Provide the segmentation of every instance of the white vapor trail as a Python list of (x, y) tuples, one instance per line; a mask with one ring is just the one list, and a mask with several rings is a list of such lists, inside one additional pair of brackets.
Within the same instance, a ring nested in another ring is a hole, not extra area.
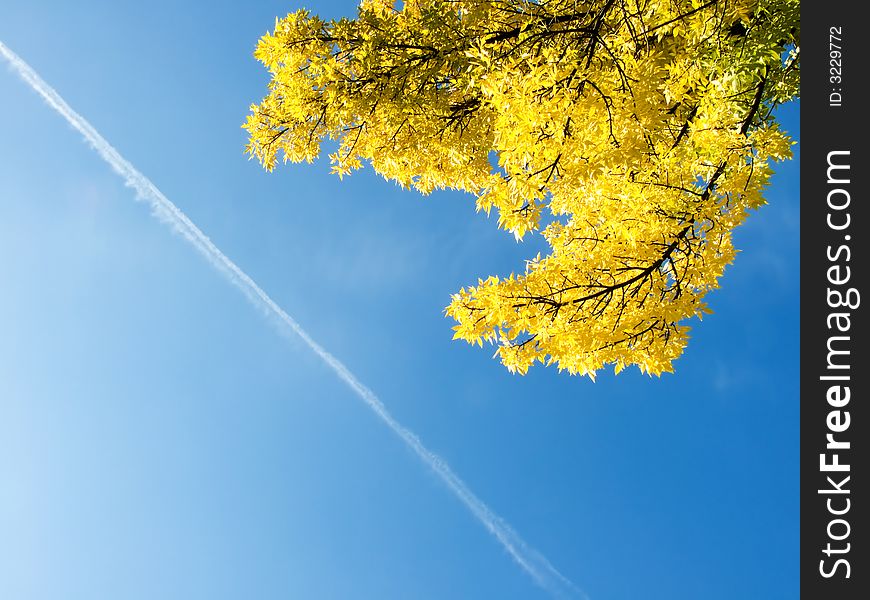
[(586, 598), (585, 594), (553, 567), (545, 557), (527, 544), (506, 521), (496, 514), (468, 488), (443, 459), (425, 447), (416, 434), (396, 420), (377, 396), (367, 387), (340, 361), (320, 345), (243, 271), (214, 245), (206, 235), (146, 177), (135, 168), (24, 61), (0, 41), (0, 53), (16, 73), (74, 128), (80, 132), (88, 143), (100, 156), (136, 193), (138, 198), (148, 203), (156, 216), (166, 223), (192, 245), (257, 307), (278, 320), (281, 326), (294, 333), (347, 384), (375, 415), (413, 451), (446, 485), (484, 527), (504, 548), (516, 563), (542, 588), (557, 598)]

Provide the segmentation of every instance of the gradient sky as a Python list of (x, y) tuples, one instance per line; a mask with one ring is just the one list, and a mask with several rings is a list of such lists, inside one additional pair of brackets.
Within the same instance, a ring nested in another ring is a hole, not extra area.
[[(281, 16), (304, 5), (292, 2), (31, 2), (0, 3), (0, 39), (26, 61), (320, 342), (377, 393), (394, 414), (446, 460), (474, 491), (593, 600), (789, 598), (798, 597), (798, 468), (799, 158), (779, 165), (765, 205), (735, 234), (739, 255), (708, 302), (715, 312), (693, 327), (692, 339), (674, 374), (652, 379), (630, 368), (617, 377), (603, 371), (596, 382), (536, 366), (525, 378), (510, 374), (484, 350), (453, 341), (443, 309), (458, 288), (491, 273), (507, 274), (534, 252), (475, 211), (472, 197), (443, 192), (424, 198), (388, 183), (367, 168), (340, 182), (324, 163), (291, 165), (268, 174), (243, 154), (246, 109), (263, 95), (268, 74), (251, 56), (256, 40)], [(547, 599), (435, 476), (300, 341), (284, 337), (182, 239), (168, 231), (65, 122), (4, 65), (0, 80), (0, 599), (90, 599)], [(326, 17), (354, 13), (352, 0), (303, 4)], [(780, 110), (786, 130), (799, 137), (797, 103)]]

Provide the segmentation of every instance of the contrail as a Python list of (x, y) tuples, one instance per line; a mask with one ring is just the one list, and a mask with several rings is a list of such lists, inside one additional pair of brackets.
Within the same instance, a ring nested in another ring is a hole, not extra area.
[(137, 198), (148, 203), (154, 214), (190, 243), (258, 308), (268, 316), (276, 318), (281, 327), (295, 334), (346, 383), (376, 416), (430, 467), (473, 515), (504, 548), (515, 562), (542, 588), (557, 598), (588, 598), (574, 584), (555, 569), (544, 556), (527, 544), (506, 521), (496, 514), (470, 490), (442, 458), (425, 447), (417, 435), (394, 418), (379, 398), (367, 387), (340, 361), (320, 345), (243, 271), (214, 245), (200, 229), (146, 177), (135, 168), (22, 59), (0, 41), (0, 52), (15, 72), (73, 127), (80, 132), (88, 143), (113, 170), (136, 192)]

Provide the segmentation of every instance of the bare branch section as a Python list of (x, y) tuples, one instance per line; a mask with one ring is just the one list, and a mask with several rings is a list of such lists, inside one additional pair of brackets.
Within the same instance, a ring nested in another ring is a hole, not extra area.
[(473, 194), (478, 210), (498, 214), (498, 225), (520, 238), (537, 231), (549, 244), (549, 253), (529, 261), (522, 273), (484, 279), (454, 295), (446, 313), (456, 320), (455, 336), (472, 343), (496, 342), (498, 355), (509, 369), (523, 374), (536, 361), (590, 376), (608, 363), (618, 370), (632, 364), (653, 375), (669, 371), (686, 344), (687, 320), (708, 312), (703, 300), (734, 256), (730, 233), (762, 200), (772, 161), (789, 157), (790, 141), (773, 120), (773, 107), (798, 95), (800, 25), (798, 0), (542, 0), (538, 1), (416, 0), (397, 5), (389, 0), (363, 0), (356, 19), (323, 20), (304, 11), (291, 13), (260, 41), (255, 55), (271, 72), (270, 92), (248, 117), (249, 153), (271, 170), (279, 159), (312, 162), (327, 139), (338, 148), (330, 154), (333, 171), (343, 177), (366, 163), (387, 178), (426, 194), (435, 189), (456, 189)]

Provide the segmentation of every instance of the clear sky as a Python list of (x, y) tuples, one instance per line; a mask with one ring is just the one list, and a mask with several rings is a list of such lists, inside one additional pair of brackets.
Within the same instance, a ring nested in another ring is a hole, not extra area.
[[(263, 96), (267, 75), (250, 53), (275, 18), (304, 5), (294, 2), (30, 2), (0, 3), (0, 39), (25, 60), (321, 343), (376, 392), (397, 418), (446, 459), (472, 490), (593, 600), (791, 598), (798, 597), (798, 467), (799, 157), (778, 166), (768, 201), (735, 235), (740, 254), (708, 301), (715, 312), (693, 327), (692, 339), (674, 374), (652, 379), (632, 369), (592, 381), (536, 367), (525, 378), (510, 374), (484, 350), (453, 341), (443, 309), (458, 288), (490, 273), (507, 273), (533, 252), (474, 209), (473, 198), (447, 192), (425, 198), (399, 189), (367, 168), (340, 182), (324, 163), (291, 165), (268, 174), (243, 154), (246, 109)], [(446, 488), (301, 341), (285, 337), (180, 237), (169, 232), (65, 122), (4, 65), (0, 79), (0, 599), (90, 599), (543, 599), (547, 597)], [(304, 3), (325, 17), (354, 13), (353, 1)], [(799, 137), (797, 104), (780, 110), (786, 130)]]

